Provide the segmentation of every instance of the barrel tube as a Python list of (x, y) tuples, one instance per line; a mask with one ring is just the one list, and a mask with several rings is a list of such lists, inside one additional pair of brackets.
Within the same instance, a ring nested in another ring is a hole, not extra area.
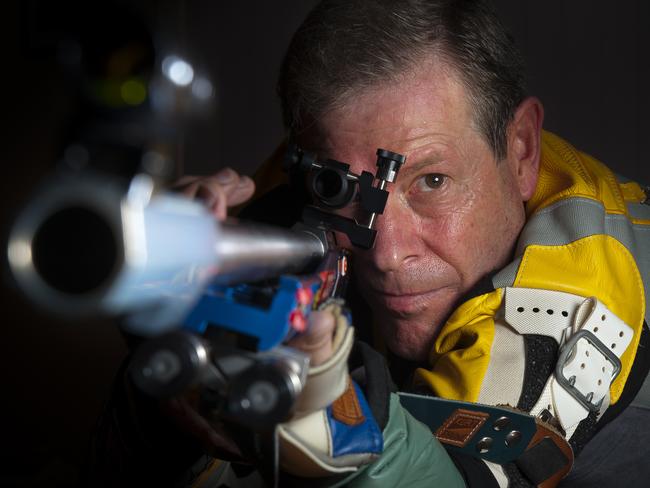
[(217, 283), (229, 284), (254, 281), (279, 275), (308, 271), (325, 256), (325, 243), (313, 233), (303, 230), (299, 231), (257, 224), (249, 224), (233, 221), (226, 221), (221, 226), (220, 238), (216, 244), (215, 253), (218, 257), (218, 272), (216, 278)]
[(44, 187), (18, 217), (10, 235), (8, 250), (9, 264), (18, 285), (28, 297), (61, 315), (80, 315), (92, 312), (135, 315), (140, 311), (149, 333), (159, 333), (179, 324), (208, 283), (234, 284), (305, 271), (319, 262), (326, 252), (325, 242), (314, 233), (257, 224), (232, 221), (219, 223), (202, 204), (173, 193), (154, 193), (151, 180), (141, 175), (126, 186), (104, 178), (92, 177), (59, 178)]

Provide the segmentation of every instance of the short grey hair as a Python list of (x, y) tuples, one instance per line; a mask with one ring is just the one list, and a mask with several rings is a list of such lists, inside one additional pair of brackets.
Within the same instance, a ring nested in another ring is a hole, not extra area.
[(426, 56), (437, 55), (456, 69), (466, 87), (474, 113), (475, 122), (498, 159), (505, 157), (507, 150), (507, 128), (518, 106), (525, 97), (523, 60), (511, 37), (507, 34), (490, 4), (482, 0), (325, 0), (316, 6), (296, 32), (285, 57), (278, 84), (278, 91), (282, 104), (285, 126), (296, 135), (327, 111), (365, 89), (397, 80), (400, 75), (422, 62)]

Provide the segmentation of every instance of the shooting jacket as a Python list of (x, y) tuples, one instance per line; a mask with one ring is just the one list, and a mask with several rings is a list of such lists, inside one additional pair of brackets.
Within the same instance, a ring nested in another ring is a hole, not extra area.
[[(576, 457), (598, 429), (621, 412), (635, 396), (648, 372), (647, 354), (637, 346), (647, 334), (648, 311), (646, 306), (650, 285), (650, 207), (643, 187), (615, 175), (606, 166), (547, 131), (542, 136), (541, 168), (536, 192), (526, 206), (527, 221), (520, 236), (513, 261), (492, 277), (492, 289), (472, 296), (453, 313), (440, 332), (430, 356), (429, 366), (415, 370), (414, 388), (429, 395), (485, 405), (506, 405), (536, 417), (543, 415), (552, 430), (563, 434)], [(413, 420), (394, 397), (391, 401), (391, 419), (384, 430), (385, 450), (382, 458), (347, 482), (352, 486), (450, 486), (493, 486), (496, 481), (502, 486), (556, 486), (558, 479), (542, 484), (550, 468), (527, 463), (507, 463), (505, 467), (486, 461), (494, 478), (489, 481), (473, 461), (461, 461), (453, 450), (454, 465), (428, 434), (429, 429)], [(460, 454), (475, 453), (478, 439), (471, 439)], [(620, 372), (612, 379), (613, 355), (620, 361)], [(441, 426), (429, 425), (439, 438)], [(575, 333), (585, 329), (586, 340)], [(548, 453), (540, 450), (536, 458), (546, 457)], [(590, 409), (589, 399), (600, 408)], [(465, 480), (454, 476), (459, 469)]]

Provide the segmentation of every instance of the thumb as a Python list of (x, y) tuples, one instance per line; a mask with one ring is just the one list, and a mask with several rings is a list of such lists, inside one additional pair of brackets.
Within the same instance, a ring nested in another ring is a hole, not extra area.
[(333, 336), (336, 324), (335, 317), (330, 310), (312, 311), (309, 317), (309, 323), (306, 331), (288, 342), (288, 345), (309, 354), (310, 358), (310, 365), (315, 366), (323, 363), (333, 355)]

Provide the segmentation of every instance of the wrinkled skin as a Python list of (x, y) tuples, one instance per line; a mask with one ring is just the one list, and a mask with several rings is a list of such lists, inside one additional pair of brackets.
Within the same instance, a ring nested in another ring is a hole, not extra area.
[[(497, 162), (485, 138), (477, 129), (467, 93), (456, 72), (442, 63), (432, 60), (423, 64), (399, 81), (360, 93), (315, 122), (303, 139), (303, 145), (325, 157), (349, 163), (353, 172), (376, 171), (376, 148), (383, 148), (406, 155), (407, 160), (393, 185), (389, 185), (390, 195), (384, 214), (377, 219), (378, 238), (372, 251), (353, 249), (357, 287), (373, 310), (374, 323), (379, 326), (387, 345), (394, 353), (409, 359), (426, 360), (441, 325), (459, 298), (487, 273), (507, 263), (525, 219), (523, 202), (532, 196), (537, 178), (542, 107), (536, 99), (527, 99), (520, 106), (509, 128), (507, 157)], [(344, 215), (362, 217), (358, 210), (346, 208)]]

